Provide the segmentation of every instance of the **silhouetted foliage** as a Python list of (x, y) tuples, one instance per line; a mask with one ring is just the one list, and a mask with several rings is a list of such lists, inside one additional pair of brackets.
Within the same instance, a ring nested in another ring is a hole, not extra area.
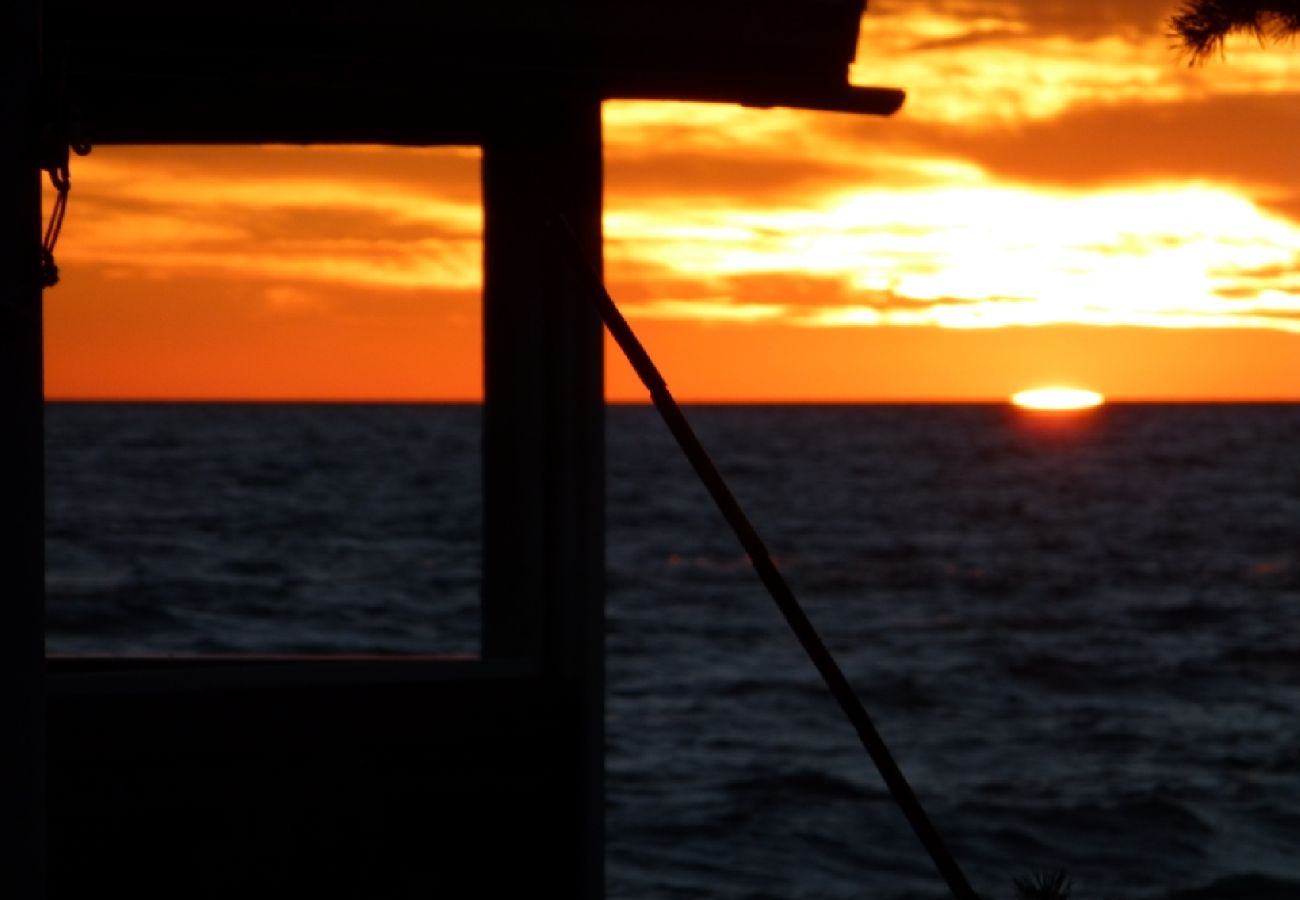
[(1201, 62), (1215, 53), (1221, 53), (1226, 36), (1231, 33), (1242, 32), (1253, 34), (1260, 42), (1279, 41), (1300, 32), (1300, 0), (1263, 0), (1257, 3), (1246, 0), (1187, 0), (1170, 21), (1173, 31), (1172, 37), (1179, 42), (1193, 64)]
[(1017, 878), (1014, 883), (1018, 900), (1068, 900), (1072, 886), (1071, 877), (1063, 870), (1058, 869), (1041, 872), (1034, 872), (1029, 878)]

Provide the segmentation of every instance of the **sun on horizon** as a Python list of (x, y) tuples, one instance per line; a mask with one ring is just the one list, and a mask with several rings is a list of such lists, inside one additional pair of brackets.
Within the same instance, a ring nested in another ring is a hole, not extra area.
[(1010, 400), (1013, 405), (1023, 409), (1045, 411), (1069, 411), (1096, 408), (1105, 402), (1103, 395), (1095, 391), (1072, 387), (1051, 386), (1022, 390), (1012, 395)]

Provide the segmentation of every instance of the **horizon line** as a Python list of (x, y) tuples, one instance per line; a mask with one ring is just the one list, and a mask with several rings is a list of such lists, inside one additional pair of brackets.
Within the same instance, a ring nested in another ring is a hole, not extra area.
[[(45, 396), (46, 404), (119, 404), (306, 405), (401, 405), (482, 406), (483, 398), (348, 397), (128, 396)], [(677, 398), (677, 402), (685, 406), (813, 406), (1012, 405), (1011, 396), (1001, 397), (945, 398)], [(1102, 405), (1192, 405), (1196, 404), (1265, 405), (1300, 404), (1300, 395), (1292, 396), (1216, 397), (1107, 397)], [(653, 406), (653, 402), (648, 398), (605, 398), (605, 406)]]

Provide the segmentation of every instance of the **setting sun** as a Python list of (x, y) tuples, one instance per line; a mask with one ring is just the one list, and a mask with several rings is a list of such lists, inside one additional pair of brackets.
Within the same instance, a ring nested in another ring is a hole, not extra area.
[[(608, 289), (682, 399), (698, 402), (1001, 402), (1019, 389), (1068, 379), (1117, 401), (1294, 400), (1300, 396), (1300, 202), (1291, 161), (1299, 127), (1300, 55), (1239, 41), (1222, 65), (1189, 68), (1170, 50), (1162, 3), (1060, 6), (1018, 0), (928, 4), (875, 0), (863, 20), (854, 82), (906, 88), (907, 104), (891, 118), (737, 104), (611, 99), (602, 105), (602, 266)], [(61, 281), (44, 306), (46, 396), (53, 398), (371, 399), (479, 402), (482, 392), (483, 155), (480, 146), (401, 147), (342, 144), (120, 146), (107, 142), (71, 164), (76, 185), (57, 249)], [(614, 402), (645, 402), (642, 384), (612, 344), (607, 350), (606, 396)]]
[(1047, 387), (1020, 391), (1011, 397), (1011, 401), (1014, 405), (1025, 409), (1055, 411), (1077, 410), (1097, 407), (1105, 401), (1101, 394), (1091, 390), (1063, 387)]

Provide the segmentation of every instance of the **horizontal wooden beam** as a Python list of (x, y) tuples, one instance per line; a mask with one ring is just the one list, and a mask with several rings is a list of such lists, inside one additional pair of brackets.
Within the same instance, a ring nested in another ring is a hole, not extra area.
[[(483, 96), (453, 95), (432, 90), (420, 96), (423, 115), (413, 115), (407, 98), (396, 99), (384, 91), (367, 92), (359, 90), (303, 91), (278, 85), (195, 86), (139, 84), (127, 78), (104, 83), (80, 104), (76, 133), (93, 145), (132, 144), (377, 144), (419, 146), (444, 145), (481, 145), (493, 121), (509, 120), (530, 103), (528, 91)], [(694, 90), (625, 85), (603, 91), (604, 100), (662, 100), (713, 103), (730, 103), (759, 108), (780, 107), (886, 117), (900, 109), (906, 97), (899, 89), (849, 87), (798, 90), (728, 89), (715, 86)]]
[(429, 0), (341, 0), (327, 4), (285, 0), (227, 0), (219, 5), (155, 0), (44, 0), (47, 20), (44, 35), (49, 87), (74, 118), (69, 127), (90, 143), (308, 143), (481, 144), (487, 131), (537, 102), (537, 96), (577, 84), (605, 99), (642, 99), (733, 103), (889, 115), (902, 103), (902, 91), (848, 86), (847, 73), (855, 51), (863, 0), (486, 0), (476, 3)]

